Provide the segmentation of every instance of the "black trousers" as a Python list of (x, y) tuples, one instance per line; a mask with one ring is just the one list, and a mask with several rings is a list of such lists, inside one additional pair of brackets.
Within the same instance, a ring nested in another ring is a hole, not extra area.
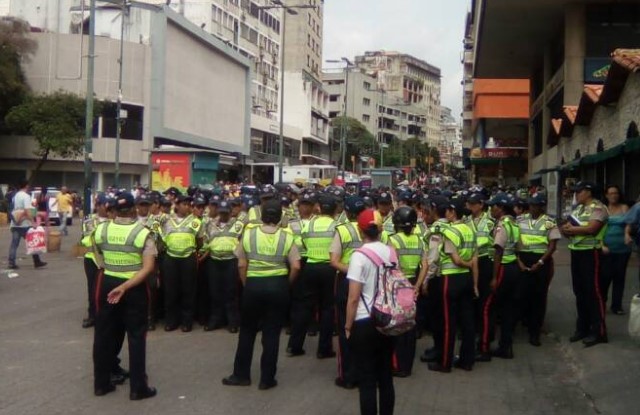
[(370, 318), (356, 320), (351, 329), (351, 335), (349, 341), (354, 357), (358, 379), (360, 402), (360, 411), (362, 415), (388, 415), (393, 414), (395, 402), (395, 395), (392, 372), (393, 338), (389, 336), (385, 336), (378, 332)]
[(487, 354), (490, 350), (491, 337), (490, 333), (494, 330), (497, 313), (500, 317), (501, 321), (500, 326), (500, 333), (499, 348), (508, 348), (512, 346), (513, 340), (513, 334), (516, 324), (519, 320), (523, 290), (522, 276), (516, 261), (509, 264), (501, 264), (497, 279), (497, 286), (495, 291), (491, 293), (485, 302), (483, 309), (483, 316), (482, 331), (480, 341), (480, 351)]
[[(493, 274), (493, 261), (488, 255), (486, 256), (479, 257), (478, 264), (479, 271), (478, 280), (478, 289), (479, 295), (475, 302), (475, 326), (480, 333), (483, 323), (483, 308), (485, 303), (491, 292), (490, 284)], [(491, 340), (493, 340), (494, 333), (490, 333)]]
[(622, 303), (625, 285), (626, 275), (627, 268), (631, 253), (627, 253), (611, 253), (601, 256), (601, 279), (600, 281), (601, 295), (606, 304), (608, 298), (609, 288), (612, 287), (612, 291), (610, 307), (614, 311), (623, 309)]
[(95, 319), (96, 313), (96, 283), (97, 279), (98, 269), (95, 263), (92, 259), (84, 257), (84, 269), (87, 282), (88, 302), (88, 317), (91, 319)]
[(600, 284), (601, 250), (590, 249), (588, 250), (571, 250), (571, 270), (573, 291), (576, 299), (577, 316), (576, 327), (576, 332), (584, 334), (590, 334), (600, 336), (606, 336), (605, 313), (605, 302), (601, 294)]
[[(417, 329), (415, 326), (414, 328), (396, 337), (394, 342), (393, 365), (393, 369), (407, 374), (411, 374), (414, 360), (415, 360), (417, 335)], [(416, 282), (416, 278), (411, 278), (410, 281), (414, 286)]]
[[(545, 319), (546, 310), (549, 285), (551, 280), (551, 275), (553, 271), (553, 261), (548, 261), (535, 272), (522, 272), (523, 287), (522, 314), (523, 319), (527, 324), (530, 336), (539, 336)], [(521, 261), (529, 268), (538, 262), (543, 256), (543, 254), (522, 252), (519, 255)]]
[(463, 364), (468, 365), (473, 365), (475, 356), (474, 349), (475, 334), (474, 325), (474, 308), (473, 299), (474, 295), (473, 284), (473, 279), (472, 274), (468, 273), (451, 275), (442, 277), (442, 294), (443, 338), (441, 353), (441, 363), (443, 367), (448, 368), (452, 367), (456, 334), (460, 326), (462, 336), (460, 350), (460, 359)]
[(159, 263), (157, 259), (153, 273), (148, 277), (146, 284), (147, 283), (149, 302), (149, 313), (148, 320), (151, 322), (155, 322), (157, 317), (158, 300), (159, 296), (158, 293), (159, 289), (160, 281)]
[(185, 258), (176, 258), (166, 255), (164, 259), (163, 267), (165, 311), (165, 321), (167, 325), (189, 325), (193, 324), (196, 291), (196, 275), (197, 261), (195, 255)]
[(206, 259), (202, 261), (196, 261), (196, 271), (195, 294), (195, 306), (194, 317), (201, 325), (205, 325), (211, 312), (210, 305), (210, 294), (209, 281), (205, 264)]
[(427, 282), (428, 286), (428, 293), (425, 299), (425, 305), (427, 317), (427, 329), (431, 331), (435, 350), (442, 350), (442, 335), (443, 331), (442, 322), (442, 291), (441, 287), (442, 281), (442, 277), (436, 277), (431, 279)]
[(125, 280), (104, 275), (98, 286), (98, 299), (93, 350), (94, 372), (94, 385), (95, 389), (108, 387), (113, 366), (122, 345), (121, 338), (123, 326), (127, 335), (129, 350), (130, 387), (132, 392), (139, 392), (147, 386), (146, 365), (146, 340), (148, 309), (147, 289), (145, 284), (138, 285), (125, 293), (118, 304), (108, 304), (107, 299), (108, 293), (116, 287), (122, 284)]
[(208, 282), (209, 293), (209, 308), (208, 325), (215, 326), (221, 325), (227, 322), (230, 327), (238, 327), (240, 319), (238, 301), (238, 287), (239, 283), (238, 264), (238, 259), (218, 260), (207, 258), (204, 264), (205, 271)]
[(346, 312), (348, 296), (349, 282), (345, 274), (338, 272), (336, 284), (336, 311), (338, 327), (337, 326), (338, 338), (338, 378), (349, 383), (355, 383), (357, 379), (353, 354), (350, 350), (349, 342), (346, 337), (346, 333), (344, 328), (346, 323)]
[(255, 341), (258, 331), (262, 330), (261, 382), (271, 382), (275, 378), (277, 365), (281, 330), (286, 319), (289, 299), (289, 285), (287, 276), (278, 277), (249, 277), (244, 288), (241, 309), (241, 320), (237, 348), (234, 365), (234, 375), (242, 379), (251, 379), (251, 365)]
[(314, 304), (319, 304), (320, 324), (318, 347), (318, 353), (329, 353), (333, 351), (332, 339), (334, 326), (334, 312), (335, 296), (334, 292), (335, 276), (335, 270), (327, 263), (307, 263), (298, 283), (299, 295), (292, 307), (292, 320), (291, 335), (289, 340), (288, 347), (295, 351), (302, 350), (309, 325), (313, 316)]

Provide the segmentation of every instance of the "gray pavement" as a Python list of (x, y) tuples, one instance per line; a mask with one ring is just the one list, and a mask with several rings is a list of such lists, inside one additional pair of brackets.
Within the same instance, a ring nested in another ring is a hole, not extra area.
[[(307, 356), (287, 358), (284, 353), (286, 338), (283, 334), (277, 388), (265, 392), (257, 390), (257, 383), (247, 388), (229, 388), (221, 385), (221, 378), (231, 373), (237, 337), (224, 331), (205, 333), (198, 327), (191, 333), (166, 333), (161, 330), (149, 333), (147, 366), (151, 384), (159, 389), (158, 397), (140, 402), (128, 401), (128, 384), (119, 387), (115, 393), (99, 398), (92, 396), (92, 330), (80, 328), (86, 308), (85, 280), (80, 259), (70, 257), (70, 250), (79, 233), (77, 223), (64, 240), (61, 253), (46, 254), (47, 269), (33, 270), (30, 258), (21, 258), (19, 277), (10, 279), (4, 271), (10, 234), (8, 228), (0, 228), (0, 358), (0, 414), (117, 414), (132, 413), (149, 414), (323, 414), (334, 415), (358, 413), (358, 392), (338, 389), (332, 384), (336, 373), (336, 361), (318, 361), (313, 357), (317, 338), (307, 340)], [(431, 373), (417, 360), (412, 378), (396, 379), (396, 414), (434, 413), (439, 414), (617, 414), (640, 413), (640, 397), (636, 390), (640, 380), (639, 346), (633, 343), (626, 333), (627, 316), (607, 315), (610, 343), (587, 349), (566, 340), (572, 331), (575, 313), (569, 282), (567, 253), (561, 251), (557, 256), (556, 275), (551, 288), (548, 316), (548, 333), (541, 348), (529, 347), (524, 331), (520, 329), (516, 340), (514, 360), (478, 364), (471, 373), (456, 370), (450, 374)], [(637, 262), (634, 258), (628, 273), (627, 297), (638, 291)], [(259, 341), (254, 355), (253, 380), (258, 381)], [(419, 351), (430, 345), (429, 339), (419, 340)], [(124, 367), (128, 364), (125, 350)]]

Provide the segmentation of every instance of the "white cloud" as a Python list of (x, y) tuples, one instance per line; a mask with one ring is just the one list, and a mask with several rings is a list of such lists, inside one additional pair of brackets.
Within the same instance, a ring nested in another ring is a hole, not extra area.
[(326, 0), (324, 12), (324, 59), (338, 59), (343, 56), (351, 58), (368, 50), (393, 50), (410, 54), (440, 68), (442, 73), (442, 104), (453, 108), (453, 114), (458, 118), (461, 111), (462, 101), (462, 88), (460, 84), (462, 77), (462, 66), (460, 59), (466, 14), (470, 1), (466, 0)]

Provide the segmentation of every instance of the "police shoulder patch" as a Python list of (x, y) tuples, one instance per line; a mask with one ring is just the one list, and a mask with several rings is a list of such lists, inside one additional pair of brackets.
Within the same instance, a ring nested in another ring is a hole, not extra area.
[(555, 222), (556, 221), (551, 220), (547, 220), (545, 223), (545, 228), (548, 230), (552, 229), (557, 226)]

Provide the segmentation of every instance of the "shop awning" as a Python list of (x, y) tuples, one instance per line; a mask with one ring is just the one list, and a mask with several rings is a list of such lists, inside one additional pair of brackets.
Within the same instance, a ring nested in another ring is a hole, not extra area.
[(627, 140), (624, 145), (624, 152), (626, 153), (630, 153), (640, 151), (640, 138), (632, 138), (634, 139)]
[(588, 155), (582, 158), (581, 164), (587, 165), (591, 165), (601, 163), (612, 158), (616, 157), (620, 155), (624, 152), (625, 148), (625, 144), (621, 144), (607, 150), (597, 153)]

